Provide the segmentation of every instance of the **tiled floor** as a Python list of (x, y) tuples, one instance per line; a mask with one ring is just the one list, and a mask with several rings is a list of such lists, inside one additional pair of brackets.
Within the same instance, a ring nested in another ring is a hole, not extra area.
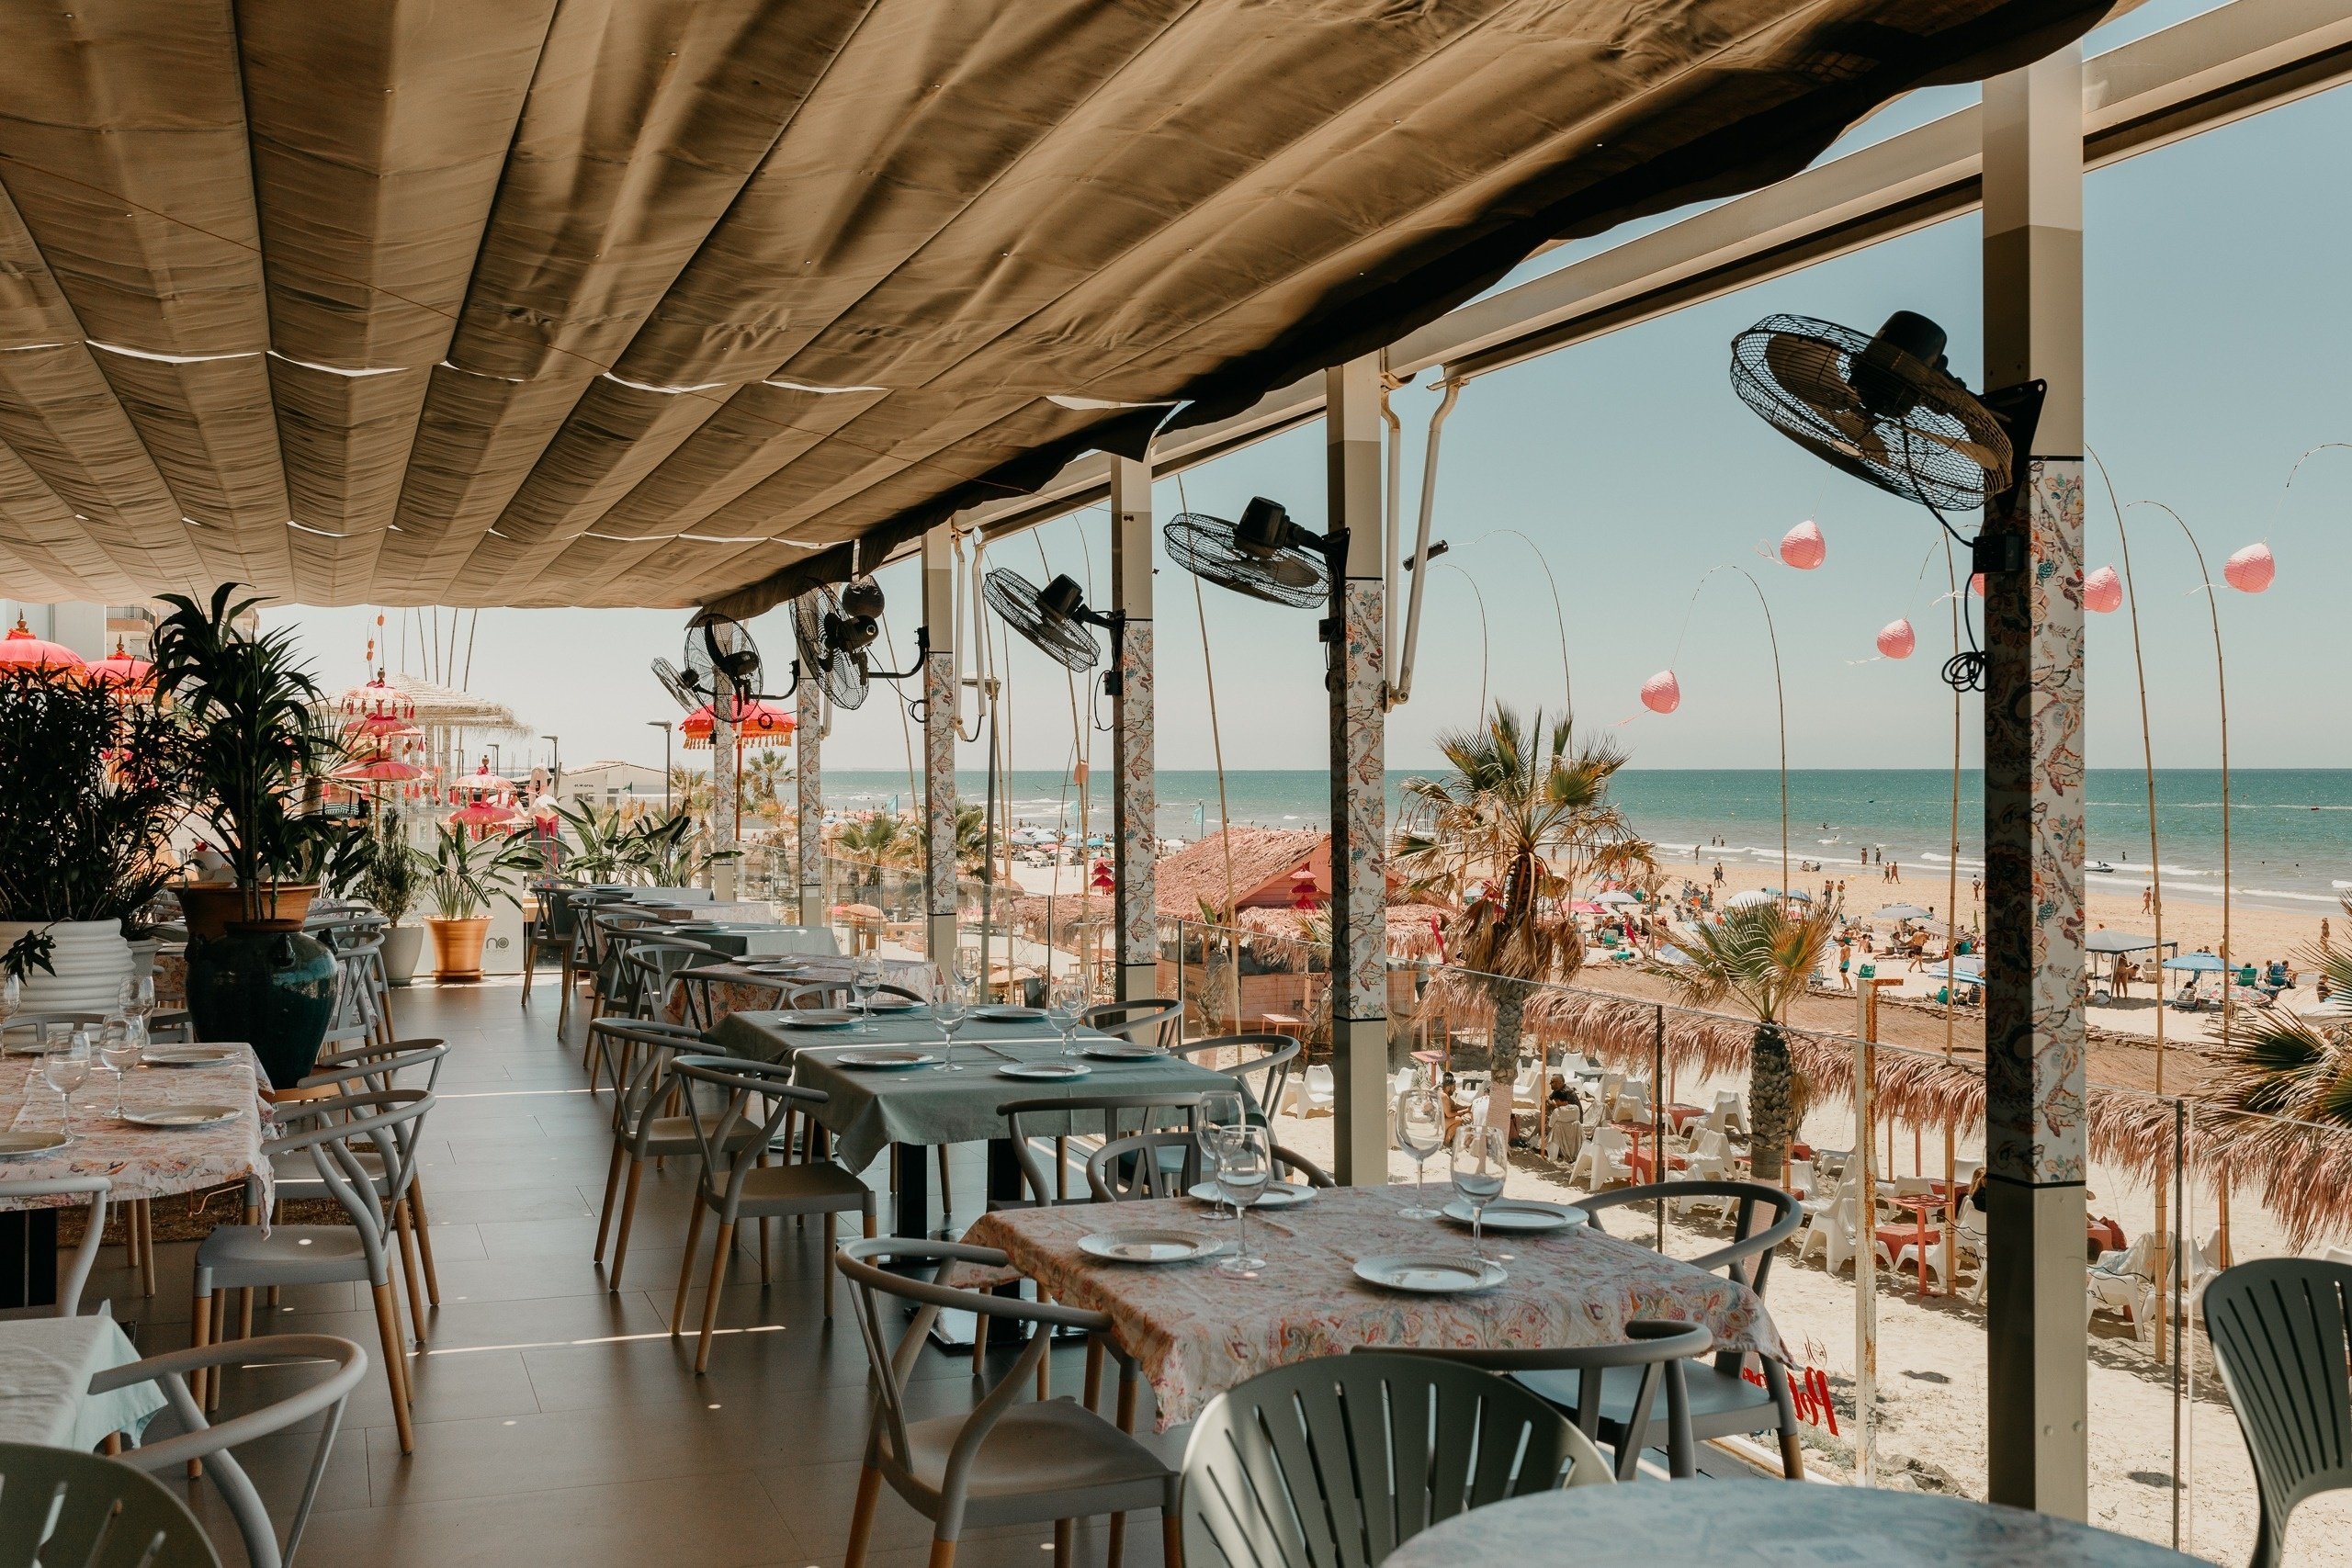
[[(605, 1100), (586, 1093), (578, 1046), (556, 1040), (556, 994), (542, 986), (526, 1011), (516, 984), (401, 992), (395, 1009), (401, 1033), (444, 1037), (451, 1047), (426, 1132), (424, 1164), (442, 1295), (413, 1364), (416, 1452), (401, 1457), (379, 1368), (356, 1393), (300, 1559), (319, 1568), (440, 1568), (691, 1564), (697, 1568), (831, 1568), (842, 1560), (865, 1419), (865, 1360), (843, 1297), (831, 1325), (822, 1315), (818, 1229), (780, 1231), (772, 1285), (760, 1284), (756, 1254), (740, 1246), (722, 1298), (709, 1374), (693, 1375), (693, 1337), (673, 1343), (665, 1330), (684, 1236), (691, 1177), (683, 1166), (646, 1177), (622, 1290), (590, 1258), (610, 1147)], [(159, 1246), (159, 1294), (143, 1302), (111, 1248), (93, 1285), (152, 1353), (187, 1343), (192, 1244)], [(375, 1323), (356, 1286), (287, 1291), (273, 1328), (341, 1334), (375, 1349)], [(314, 1447), (314, 1431), (264, 1439), (241, 1454), (280, 1518), (290, 1509)], [(922, 1562), (928, 1525), (886, 1494), (869, 1561), (877, 1568), (912, 1568)], [(1025, 1528), (967, 1540), (958, 1568), (1035, 1568), (1049, 1531)], [(943, 1412), (969, 1405), (969, 1359), (932, 1351), (920, 1366), (925, 1401)], [(236, 1374), (223, 1406), (261, 1399), (300, 1371)], [(188, 1491), (232, 1562), (235, 1535), (206, 1483)], [(954, 1174), (958, 1200), (976, 1203), (985, 1178), (978, 1147), (964, 1151)], [(1159, 1555), (1152, 1520), (1135, 1521), (1127, 1561), (1149, 1568)], [(1057, 1386), (1074, 1393), (1081, 1376), (1076, 1349), (1057, 1352)], [(1081, 1539), (1081, 1561), (1102, 1562), (1101, 1521)], [(698, 1323), (703, 1292), (695, 1288), (687, 1316)]]

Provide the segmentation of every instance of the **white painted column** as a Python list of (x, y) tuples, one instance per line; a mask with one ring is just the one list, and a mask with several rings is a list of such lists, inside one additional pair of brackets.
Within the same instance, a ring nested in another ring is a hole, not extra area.
[(1331, 1007), (1337, 1120), (1334, 1176), (1345, 1185), (1384, 1185), (1387, 1180), (1387, 1046), (1385, 938), (1385, 646), (1381, 385), (1378, 357), (1367, 355), (1326, 371), (1329, 527), (1348, 532), (1343, 570), (1334, 576), (1329, 620), (1324, 624), (1329, 656), (1332, 914)]
[[(721, 852), (741, 847), (741, 784), (735, 717), (737, 698), (732, 682), (722, 672), (715, 672), (714, 727), (712, 735), (714, 797), (711, 821), (714, 849)], [(735, 860), (716, 862), (710, 874), (716, 898), (722, 903), (734, 901), (738, 886), (739, 865)]]
[(823, 813), (821, 751), (824, 709), (821, 691), (814, 671), (803, 668), (796, 690), (796, 798), (798, 923), (806, 928), (823, 929), (829, 924), (823, 896), (821, 838)]
[(2028, 68), (1989, 80), (1984, 91), (1984, 386), (1992, 389), (2041, 378), (2049, 389), (2030, 448), (2017, 454), (2023, 482), (2012, 502), (1988, 511), (1986, 534), (2025, 538), (2025, 570), (1988, 572), (1986, 601), (1985, 779), (1988, 1160), (1988, 1437), (1990, 1500), (2081, 1519), (2087, 1512), (2086, 1359), (2083, 1295), (2086, 1141), (2084, 995), (2082, 81), (2080, 46), (2070, 45)]
[(1157, 850), (1153, 636), (1153, 523), (1149, 463), (1114, 457), (1111, 478), (1113, 608), (1124, 614), (1114, 720), (1117, 775), (1114, 784), (1114, 893), (1117, 953), (1116, 994), (1121, 1000), (1157, 996), (1159, 957), (1154, 870)]
[(930, 638), (922, 672), (924, 728), (924, 795), (922, 803), (925, 852), (926, 954), (933, 962), (952, 967), (956, 937), (957, 884), (956, 837), (955, 721), (956, 698), (954, 652), (949, 647), (954, 621), (956, 580), (951, 526), (944, 524), (928, 530), (922, 544), (922, 615)]

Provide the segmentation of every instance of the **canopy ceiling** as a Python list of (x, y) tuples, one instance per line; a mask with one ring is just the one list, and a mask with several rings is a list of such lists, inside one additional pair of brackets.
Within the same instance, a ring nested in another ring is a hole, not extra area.
[(0, 592), (20, 599), (120, 601), (234, 578), (300, 603), (763, 606), (847, 568), (847, 539), (884, 549), (965, 505), (1032, 489), (1087, 448), (1136, 452), (1160, 421), (1216, 418), (1310, 370), (1372, 349), (1477, 292), (1545, 243), (1792, 173), (1871, 107), (1912, 86), (2010, 68), (2086, 29), (2110, 0), (92, 0), (0, 11)]

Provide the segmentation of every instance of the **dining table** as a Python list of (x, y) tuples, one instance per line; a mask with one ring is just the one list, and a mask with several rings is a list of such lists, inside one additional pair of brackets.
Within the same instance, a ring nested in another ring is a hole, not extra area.
[(1080, 1245), (1098, 1232), (1174, 1231), (1211, 1236), (1234, 1227), (1209, 1222), (1209, 1206), (1190, 1197), (988, 1213), (962, 1238), (1005, 1253), (1003, 1269), (959, 1264), (950, 1281), (978, 1288), (1024, 1276), (1056, 1302), (1108, 1314), (1114, 1338), (1153, 1387), (1159, 1430), (1193, 1420), (1216, 1393), (1281, 1365), (1369, 1346), (1527, 1349), (1622, 1342), (1633, 1318), (1664, 1318), (1706, 1325), (1723, 1349), (1749, 1351), (1786, 1363), (1791, 1356), (1758, 1296), (1747, 1285), (1580, 1223), (1548, 1234), (1486, 1232), (1482, 1250), (1507, 1276), (1491, 1289), (1464, 1293), (1412, 1293), (1366, 1282), (1355, 1270), (1365, 1258), (1408, 1255), (1466, 1258), (1474, 1247), (1467, 1224), (1406, 1217), (1416, 1190), (1410, 1186), (1316, 1189), (1306, 1201), (1250, 1214), (1245, 1222), (1266, 1262), (1247, 1279), (1225, 1273), (1211, 1260), (1153, 1264), (1102, 1261)]
[[(0, 1058), (0, 1126), (13, 1132), (64, 1131), (72, 1141), (52, 1151), (0, 1159), (0, 1178), (39, 1179), (102, 1174), (111, 1179), (110, 1203), (198, 1192), (237, 1183), (257, 1183), (261, 1212), (269, 1212), (273, 1174), (261, 1149), (273, 1129), (261, 1066), (247, 1045), (234, 1043), (215, 1047), (233, 1054), (212, 1066), (138, 1066), (125, 1074), (120, 1100), (126, 1111), (143, 1113), (198, 1104), (234, 1106), (239, 1114), (210, 1125), (166, 1128), (136, 1125), (116, 1119), (114, 1076), (96, 1064), (75, 1095), (70, 1129), (64, 1099), (43, 1080), (39, 1055), (12, 1054)], [(0, 1307), (45, 1304), (55, 1301), (56, 1216), (58, 1209), (85, 1201), (73, 1197), (31, 1199), (0, 1197)]]
[(1459, 1513), (1405, 1541), (1386, 1560), (1385, 1568), (1513, 1568), (1561, 1557), (1569, 1541), (1578, 1568), (1653, 1568), (1660, 1562), (1706, 1563), (1712, 1568), (1788, 1568), (1792, 1564), (1867, 1564), (1871, 1568), (2182, 1568), (2201, 1561), (2145, 1541), (2049, 1514), (1924, 1493), (1858, 1486), (1797, 1485), (1768, 1479), (1593, 1485), (1548, 1490)]
[[(849, 987), (856, 960), (847, 956), (825, 953), (797, 953), (729, 959), (693, 966), (673, 978), (664, 1007), (668, 1021), (713, 1031), (736, 1012), (774, 1011), (786, 994), (806, 986)], [(884, 960), (882, 982), (919, 993), (928, 991), (928, 967), (917, 961)]]
[(110, 1315), (92, 1314), (0, 1322), (0, 1442), (33, 1444), (88, 1452), (116, 1432), (137, 1438), (150, 1419), (166, 1405), (165, 1396), (152, 1380), (97, 1393), (90, 1392), (93, 1378), (140, 1359), (122, 1329)]

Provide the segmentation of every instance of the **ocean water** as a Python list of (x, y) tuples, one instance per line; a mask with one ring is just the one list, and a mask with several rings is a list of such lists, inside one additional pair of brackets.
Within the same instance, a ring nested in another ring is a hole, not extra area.
[[(2236, 770), (2231, 776), (2230, 820), (2233, 888), (2239, 896), (2291, 908), (2331, 906), (2352, 886), (2352, 770)], [(1856, 866), (1866, 846), (1908, 867), (1940, 871), (1948, 861), (1952, 776), (1934, 770), (1811, 770), (1791, 772), (1789, 782), (1791, 857), (1822, 862), (1827, 873)], [(1636, 829), (1673, 860), (1685, 860), (1695, 846), (1728, 860), (1777, 864), (1780, 855), (1779, 778), (1772, 770), (1628, 770), (1617, 774), (1611, 792)], [(2155, 774), (2166, 895), (2218, 897), (2221, 886), (2221, 778), (2217, 770), (2173, 769)], [(2088, 857), (2114, 868), (2090, 874), (2093, 886), (2132, 893), (2148, 884), (2146, 777), (2136, 770), (2092, 770), (2087, 787)], [(1225, 807), (1237, 825), (1321, 829), (1329, 820), (1327, 775), (1314, 771), (1238, 770), (1226, 774)], [(1160, 833), (1188, 841), (1225, 821), (1213, 770), (1163, 770), (1159, 775)], [(1079, 795), (1058, 773), (1019, 771), (1001, 781), (1005, 809), (1013, 823), (1074, 827), (1079, 820)], [(906, 773), (827, 773), (827, 803), (839, 807), (912, 807)], [(1963, 874), (1982, 866), (1982, 774), (1971, 769), (1961, 775), (1960, 862)], [(1089, 831), (1107, 833), (1111, 811), (1104, 780), (1087, 792)], [(986, 787), (983, 774), (960, 774), (958, 791), (977, 801)], [(1391, 821), (1399, 808), (1399, 787), (1413, 771), (1392, 771), (1389, 777)]]

